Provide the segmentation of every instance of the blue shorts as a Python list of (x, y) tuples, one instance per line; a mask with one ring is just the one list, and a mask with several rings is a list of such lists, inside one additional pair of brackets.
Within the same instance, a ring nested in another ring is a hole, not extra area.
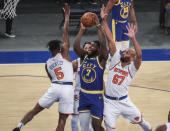
[(78, 111), (81, 112), (90, 112), (92, 117), (96, 118), (98, 119), (103, 117), (103, 111), (104, 105), (103, 98), (103, 94), (87, 94), (80, 91), (79, 102), (79, 106)]
[(112, 20), (110, 23), (110, 25), (109, 25), (111, 30), (113, 34), (113, 39), (116, 43), (117, 42), (129, 41), (129, 37), (123, 33), (127, 33), (128, 31), (126, 28), (126, 27), (128, 24), (128, 22), (123, 22), (125, 23), (121, 22), (123, 23), (119, 22), (118, 22), (113, 19)]

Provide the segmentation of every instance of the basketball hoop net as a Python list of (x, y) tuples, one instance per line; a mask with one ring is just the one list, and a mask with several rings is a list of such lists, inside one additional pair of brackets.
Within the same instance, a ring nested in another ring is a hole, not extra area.
[(6, 19), (9, 18), (14, 18), (16, 15), (16, 8), (19, 1), (20, 0), (4, 0), (4, 7), (1, 11), (0, 9), (0, 18)]

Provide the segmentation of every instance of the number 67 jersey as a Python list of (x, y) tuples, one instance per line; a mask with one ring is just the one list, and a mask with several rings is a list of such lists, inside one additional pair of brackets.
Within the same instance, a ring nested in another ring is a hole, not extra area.
[(53, 82), (73, 82), (73, 71), (72, 62), (71, 62), (67, 60), (62, 57), (61, 53), (59, 53), (54, 57), (49, 59), (46, 64), (47, 66), (47, 70), (49, 75), (50, 75), (52, 83)]
[(110, 65), (109, 70), (107, 81), (106, 91), (106, 95), (114, 97), (120, 97), (124, 96), (128, 94), (128, 89), (131, 82), (137, 71), (137, 69), (135, 67), (134, 62), (132, 62), (128, 65), (124, 67), (121, 66), (120, 57), (121, 57), (118, 51), (114, 54), (115, 55), (111, 57), (111, 61)]

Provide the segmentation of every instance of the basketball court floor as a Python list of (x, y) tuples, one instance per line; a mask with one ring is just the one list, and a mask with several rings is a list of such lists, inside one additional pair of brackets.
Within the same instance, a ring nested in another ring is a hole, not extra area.
[[(0, 124), (1, 130), (5, 131), (9, 131), (16, 126), (26, 112), (30, 110), (34, 106), (41, 96), (45, 93), (51, 83), (47, 77), (44, 67), (44, 64), (15, 64), (9, 65), (5, 64), (0, 66), (0, 93), (1, 91), (0, 100), (1, 105), (0, 112)], [(168, 61), (163, 61), (161, 62), (143, 62), (141, 67), (138, 72), (130, 87), (129, 94), (132, 100), (141, 111), (144, 118), (151, 123), (154, 130), (157, 125), (167, 122), (167, 115), (170, 108), (170, 70), (169, 72), (170, 62)], [(46, 109), (35, 117), (31, 122), (22, 129), (24, 131), (51, 131), (56, 129), (58, 118), (58, 105), (56, 102), (50, 109)], [(143, 131), (138, 125), (134, 125), (130, 123), (126, 120), (120, 116), (117, 123), (117, 131)], [(70, 116), (66, 126), (66, 131), (71, 131), (70, 122)], [(107, 71), (106, 70), (105, 77), (105, 81), (107, 77)]]

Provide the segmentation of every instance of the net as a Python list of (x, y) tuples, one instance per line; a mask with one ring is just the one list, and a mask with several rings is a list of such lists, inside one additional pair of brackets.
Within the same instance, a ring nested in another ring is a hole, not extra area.
[(10, 18), (14, 18), (16, 15), (16, 8), (19, 1), (20, 0), (4, 0), (4, 5), (3, 9), (0, 10), (0, 18), (3, 19), (1, 18), (5, 19)]

